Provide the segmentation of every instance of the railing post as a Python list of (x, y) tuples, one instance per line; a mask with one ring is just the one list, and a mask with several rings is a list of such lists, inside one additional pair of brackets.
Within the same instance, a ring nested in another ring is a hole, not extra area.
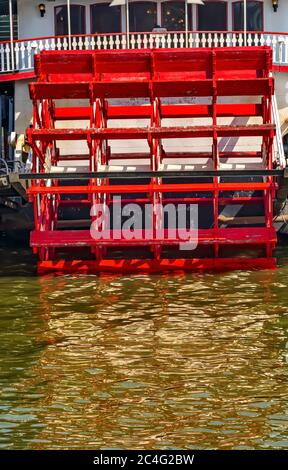
[(288, 37), (286, 36), (285, 35), (284, 44), (284, 62), (286, 66), (288, 63)]
[(188, 48), (188, 2), (189, 1), (185, 0), (185, 47)]
[(126, 0), (125, 4), (126, 10), (126, 33), (127, 37), (126, 46), (128, 50), (129, 48), (129, 42), (130, 44), (129, 35), (130, 32), (129, 27), (129, 2), (130, 1)]
[(243, 5), (244, 11), (243, 13), (244, 17), (243, 21), (244, 31), (244, 46), (247, 46), (247, 0), (244, 0)]
[(71, 50), (71, 13), (70, 4), (70, 0), (67, 0), (67, 10), (68, 28), (68, 40), (69, 50)]
[(282, 65), (283, 51), (284, 38), (283, 37), (279, 37), (278, 39), (278, 43), (279, 59), (279, 66), (281, 66)]
[(0, 57), (1, 69), (0, 71), (3, 72), (5, 71), (5, 60), (4, 56), (5, 58), (4, 48), (3, 44), (0, 44)]
[(12, 0), (9, 0), (9, 10), (10, 28), (10, 40), (11, 58), (11, 67), (14, 72), (15, 67), (14, 54), (13, 34), (13, 13), (12, 4)]

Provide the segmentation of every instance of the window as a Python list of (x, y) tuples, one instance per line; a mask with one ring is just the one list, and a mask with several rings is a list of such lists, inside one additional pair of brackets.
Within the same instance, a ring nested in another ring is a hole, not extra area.
[[(85, 34), (85, 6), (75, 5), (70, 5), (71, 17), (71, 34)], [(55, 8), (55, 35), (59, 36), (68, 35), (68, 25), (67, 6), (59, 6)]]
[[(167, 1), (162, 3), (162, 21), (161, 26), (166, 28), (167, 30), (172, 31), (185, 30), (185, 2), (181, 1)], [(188, 29), (192, 30), (192, 12), (191, 5), (188, 5)]]
[(110, 7), (108, 2), (101, 4), (96, 4), (91, 6), (91, 33), (114, 33), (121, 32), (121, 6), (116, 6)]
[(199, 5), (197, 10), (198, 14), (198, 31), (227, 31), (227, 2), (219, 1), (206, 1), (204, 5)]
[[(253, 1), (247, 0), (247, 31), (263, 31), (263, 2), (257, 1)], [(243, 19), (244, 14), (243, 1), (239, 1), (232, 4), (233, 20), (233, 29), (236, 31), (243, 31), (244, 27), (244, 17)]]
[(129, 3), (129, 23), (130, 31), (135, 32), (147, 32), (152, 31), (157, 22), (157, 6), (155, 2), (138, 2), (134, 3)]
[[(0, 0), (0, 41), (3, 41), (10, 40), (10, 27), (9, 6), (8, 1), (4, 2)], [(18, 23), (17, 8), (17, 4), (16, 0), (12, 0), (13, 27), (13, 38), (17, 40), (18, 34)]]

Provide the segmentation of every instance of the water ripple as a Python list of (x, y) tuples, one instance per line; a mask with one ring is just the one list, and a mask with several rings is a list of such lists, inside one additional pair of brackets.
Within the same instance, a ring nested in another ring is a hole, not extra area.
[(20, 269), (16, 262), (20, 252), (8, 252), (12, 276), (7, 276), (8, 263), (4, 252), (3, 270), (0, 274), (1, 303), (0, 328), (0, 449), (34, 449), (157, 448), (162, 449), (177, 448), (260, 449), (288, 447), (288, 410), (287, 403), (288, 345), (288, 264), (283, 262), (276, 271), (238, 272), (214, 275), (150, 276), (58, 276), (36, 277), (29, 263), (22, 260)]

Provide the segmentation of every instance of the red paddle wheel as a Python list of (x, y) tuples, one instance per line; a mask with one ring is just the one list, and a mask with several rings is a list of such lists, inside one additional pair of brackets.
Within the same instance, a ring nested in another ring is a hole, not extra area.
[[(37, 81), (29, 85), (34, 108), (33, 124), (26, 133), (33, 152), (33, 170), (35, 174), (28, 193), (34, 205), (35, 228), (31, 235), (31, 245), (39, 257), (39, 272), (57, 270), (71, 272), (119, 271), (123, 272), (249, 268), (270, 268), (276, 265), (272, 252), (276, 242), (276, 235), (273, 226), (273, 200), (275, 193), (275, 180), (270, 171), (276, 166), (273, 160), (273, 144), (275, 132), (271, 111), (274, 82), (270, 72), (272, 65), (271, 50), (265, 47), (169, 50), (65, 51), (43, 51), (36, 59)], [(190, 245), (183, 250), (183, 240), (177, 230), (172, 231), (159, 207), (198, 206), (198, 229), (191, 230), (185, 240)], [(122, 211), (126, 204), (152, 208), (148, 226), (127, 228)], [(224, 223), (221, 214), (231, 214), (238, 217), (238, 224)], [(112, 206), (115, 211), (118, 204), (123, 221), (119, 225), (111, 215)], [(99, 227), (97, 235), (90, 227)]]

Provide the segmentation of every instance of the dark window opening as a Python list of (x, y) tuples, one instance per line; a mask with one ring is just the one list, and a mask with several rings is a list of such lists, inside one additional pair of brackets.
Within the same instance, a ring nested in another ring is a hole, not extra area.
[[(77, 35), (78, 34), (85, 34), (85, 6), (75, 5), (71, 5), (70, 9), (71, 13), (71, 34)], [(67, 6), (60, 6), (55, 8), (55, 36), (63, 36), (68, 34), (68, 23)]]
[(198, 5), (198, 31), (227, 31), (227, 3), (222, 1), (208, 1), (203, 5)]
[[(170, 31), (178, 31), (185, 30), (185, 2), (179, 1), (168, 1), (162, 3), (162, 22), (161, 26), (165, 28)], [(188, 29), (191, 30), (192, 28), (192, 10), (191, 3), (188, 7)]]
[(156, 3), (152, 2), (138, 2), (134, 3), (129, 3), (129, 26), (131, 32), (147, 32), (151, 31), (155, 26), (157, 22), (157, 7)]
[[(6, 41), (10, 40), (10, 28), (9, 7), (9, 2), (7, 1), (0, 1), (0, 41)], [(14, 0), (12, 2), (13, 24), (13, 37), (14, 39), (18, 39), (18, 25), (17, 6), (17, 2), (18, 1)]]
[(106, 3), (104, 4), (96, 4), (91, 6), (91, 33), (114, 33), (121, 32), (121, 6), (115, 6), (111, 7)]
[[(263, 31), (263, 2), (257, 1), (247, 1), (247, 31)], [(233, 20), (233, 29), (236, 31), (243, 31), (244, 27), (244, 1), (240, 1), (232, 4)]]

